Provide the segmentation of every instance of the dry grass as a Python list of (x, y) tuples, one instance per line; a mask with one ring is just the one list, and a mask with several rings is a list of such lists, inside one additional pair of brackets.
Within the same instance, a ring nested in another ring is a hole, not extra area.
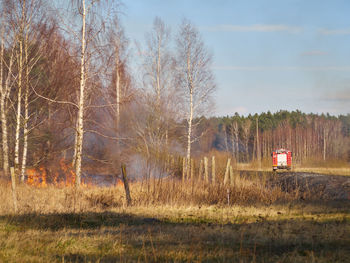
[[(18, 198), (19, 214), (13, 215), (10, 188), (7, 184), (0, 186), (0, 262), (240, 262), (346, 262), (350, 260), (348, 246), (350, 242), (350, 205), (348, 201), (334, 201), (324, 202), (298, 201), (293, 193), (284, 193), (277, 187), (272, 188), (265, 179), (254, 177), (236, 177), (233, 186), (227, 187), (196, 182), (174, 180), (170, 179), (156, 180), (146, 183), (131, 183), (131, 192), (134, 206), (126, 208), (123, 187), (99, 188), (94, 187), (81, 189), (67, 188), (62, 189), (51, 187), (38, 189), (23, 185), (18, 187)], [(230, 201), (228, 202), (227, 189), (229, 189)]]

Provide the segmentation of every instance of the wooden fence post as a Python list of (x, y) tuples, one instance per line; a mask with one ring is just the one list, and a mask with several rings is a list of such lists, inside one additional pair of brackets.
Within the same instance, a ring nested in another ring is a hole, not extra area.
[(232, 165), (230, 165), (230, 185), (233, 186), (234, 184), (234, 177)]
[(184, 182), (186, 173), (187, 171), (186, 163), (186, 159), (187, 158), (183, 157), (182, 170), (182, 182)]
[(15, 174), (14, 167), (11, 167), (10, 170), (11, 176), (12, 188), (12, 192), (13, 204), (15, 213), (17, 213), (17, 202), (16, 185), (16, 179)]
[(215, 156), (212, 156), (212, 183), (215, 184), (215, 178), (216, 180), (215, 176), (216, 178), (215, 169)]
[(130, 206), (132, 201), (130, 194), (129, 186), (128, 181), (126, 170), (126, 168), (125, 164), (122, 164), (121, 167), (123, 181), (126, 195), (127, 205), (128, 206)]
[(207, 184), (208, 182), (208, 158), (206, 157), (204, 157), (204, 179)]
[(226, 185), (228, 181), (229, 177), (229, 171), (231, 159), (229, 157), (228, 159), (225, 172), (224, 181), (224, 185)]

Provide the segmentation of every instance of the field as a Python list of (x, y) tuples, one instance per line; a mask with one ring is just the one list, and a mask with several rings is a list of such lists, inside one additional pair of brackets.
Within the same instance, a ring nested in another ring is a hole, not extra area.
[(233, 185), (211, 184), (173, 179), (153, 180), (146, 182), (132, 183), (130, 187), (133, 204), (130, 208), (126, 206), (124, 190), (122, 186), (99, 188), (91, 186), (78, 189), (70, 187), (53, 187), (37, 188), (25, 185), (17, 186), (18, 213), (14, 215), (10, 187), (6, 182), (1, 185), (0, 224), (0, 262), (7, 262), (350, 262), (350, 200), (334, 198), (311, 192), (301, 186), (287, 188), (273, 179), (262, 176), (252, 176), (237, 174)]

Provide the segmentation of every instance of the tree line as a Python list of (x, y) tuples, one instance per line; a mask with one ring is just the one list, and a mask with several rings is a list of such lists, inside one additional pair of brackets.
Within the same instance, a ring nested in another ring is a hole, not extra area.
[(230, 154), (239, 162), (245, 162), (256, 161), (260, 159), (269, 159), (273, 150), (280, 148), (285, 148), (291, 150), (295, 161), (299, 162), (323, 160), (324, 161), (341, 160), (350, 161), (350, 115), (332, 116), (328, 114), (308, 114), (297, 111), (288, 111), (282, 110), (275, 113), (270, 112), (245, 116), (240, 116), (237, 112), (234, 116), (203, 118), (197, 120), (201, 123), (201, 129), (206, 131), (201, 141), (196, 144), (195, 148), (198, 153), (214, 150), (224, 151)]

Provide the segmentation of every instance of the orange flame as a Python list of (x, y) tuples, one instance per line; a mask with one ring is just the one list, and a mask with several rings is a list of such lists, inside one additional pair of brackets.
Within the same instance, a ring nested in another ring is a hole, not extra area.
[(41, 172), (41, 187), (47, 187), (46, 179), (47, 173), (46, 175), (46, 170), (42, 165), (39, 169)]
[[(63, 172), (65, 178), (60, 180), (60, 172), (56, 171), (52, 173), (52, 184), (57, 187), (65, 187), (74, 186), (76, 181), (76, 175), (73, 169), (71, 164), (66, 163), (63, 157), (59, 162), (61, 171)], [(41, 188), (47, 187), (48, 183), (47, 182), (47, 171), (43, 165), (39, 169), (31, 168), (26, 169), (27, 178), (26, 183), (31, 186)], [(92, 187), (93, 183), (89, 182), (82, 181), (81, 186), (86, 187)], [(116, 184), (120, 185), (121, 181)]]
[(27, 181), (26, 183), (31, 186), (42, 188), (47, 187), (46, 174), (46, 169), (42, 166), (41, 166), (38, 171), (35, 169), (28, 169), (26, 170), (27, 174)]
[(122, 180), (118, 178), (117, 178), (115, 186), (116, 187), (120, 186), (124, 186), (124, 184)]
[(63, 157), (60, 161), (60, 166), (62, 171), (64, 172), (65, 176), (65, 185), (67, 186), (71, 186), (75, 185), (76, 175), (74, 171), (72, 170), (72, 166), (66, 164), (64, 159)]

